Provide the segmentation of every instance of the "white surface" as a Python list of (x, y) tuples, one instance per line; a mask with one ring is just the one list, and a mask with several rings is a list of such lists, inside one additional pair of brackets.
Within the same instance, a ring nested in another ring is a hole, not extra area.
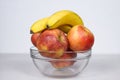
[(47, 77), (43, 75), (40, 73), (39, 72), (36, 68), (32, 62), (32, 61), (29, 55), (27, 54), (0, 54), (0, 80), (120, 80), (120, 65), (119, 63), (120, 59), (120, 55), (92, 55), (90, 62), (86, 68), (82, 73), (77, 76), (69, 78), (55, 78)]
[(120, 47), (120, 37), (118, 36), (120, 33), (120, 22), (119, 24), (120, 18), (120, 0), (76, 0), (0, 0), (0, 53), (28, 53), (29, 51), (30, 46), (32, 46), (31, 42), (30, 41), (30, 35), (29, 33), (30, 27), (33, 23), (35, 21), (39, 19), (50, 15), (56, 11), (63, 9), (67, 9), (72, 10), (79, 14), (82, 17), (86, 27), (87, 27), (94, 33), (95, 37), (95, 43), (93, 47), (93, 52), (99, 54), (103, 53), (106, 54), (119, 53)]

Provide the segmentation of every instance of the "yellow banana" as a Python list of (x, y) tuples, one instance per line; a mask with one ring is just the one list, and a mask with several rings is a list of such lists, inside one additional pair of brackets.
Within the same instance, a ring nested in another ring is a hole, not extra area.
[(64, 25), (57, 28), (63, 31), (63, 32), (68, 33), (71, 28), (72, 27), (68, 25)]
[(47, 26), (48, 16), (47, 18), (43, 18), (37, 21), (31, 26), (30, 31), (31, 33), (35, 33), (40, 32), (47, 28)]
[(62, 25), (67, 25), (74, 26), (79, 24), (84, 25), (82, 20), (81, 17), (74, 12), (69, 10), (63, 10), (59, 11), (50, 16), (48, 21), (47, 24), (50, 29), (56, 28), (61, 26), (62, 28)]

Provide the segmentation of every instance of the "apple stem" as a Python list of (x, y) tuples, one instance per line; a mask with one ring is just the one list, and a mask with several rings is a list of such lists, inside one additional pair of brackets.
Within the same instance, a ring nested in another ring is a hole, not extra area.
[(30, 34), (33, 34), (33, 32), (34, 31), (30, 30)]

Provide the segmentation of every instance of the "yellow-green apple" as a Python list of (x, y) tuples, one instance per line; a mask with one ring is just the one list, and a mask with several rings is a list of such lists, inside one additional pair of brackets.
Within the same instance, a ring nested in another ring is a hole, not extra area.
[(38, 50), (51, 51), (55, 51), (51, 53), (47, 52), (41, 52), (41, 55), (45, 57), (54, 58), (58, 58), (63, 55), (64, 51), (66, 51), (68, 48), (68, 41), (66, 36), (64, 32), (58, 29), (48, 29), (44, 31), (43, 31), (37, 40), (37, 46)]
[(73, 65), (75, 61), (73, 60), (69, 60), (67, 59), (72, 59), (76, 57), (77, 55), (77, 53), (64, 53), (59, 59), (51, 61), (52, 66), (59, 69), (62, 68), (68, 67)]
[(41, 33), (35, 33), (31, 35), (31, 41), (34, 46), (36, 46), (36, 42), (40, 34)]
[(75, 51), (81, 51), (91, 49), (92, 45), (93, 47), (94, 41), (94, 36), (92, 32), (87, 28), (81, 25), (77, 25), (73, 27), (72, 28), (68, 33), (67, 37), (69, 42), (70, 48)]

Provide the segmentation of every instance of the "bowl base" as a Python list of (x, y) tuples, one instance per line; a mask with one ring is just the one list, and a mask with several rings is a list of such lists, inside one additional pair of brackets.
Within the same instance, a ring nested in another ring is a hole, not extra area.
[(45, 67), (45, 69), (42, 73), (47, 76), (52, 77), (71, 77), (75, 76), (79, 74), (79, 72), (70, 67), (63, 68), (59, 69), (48, 66), (46, 69)]

